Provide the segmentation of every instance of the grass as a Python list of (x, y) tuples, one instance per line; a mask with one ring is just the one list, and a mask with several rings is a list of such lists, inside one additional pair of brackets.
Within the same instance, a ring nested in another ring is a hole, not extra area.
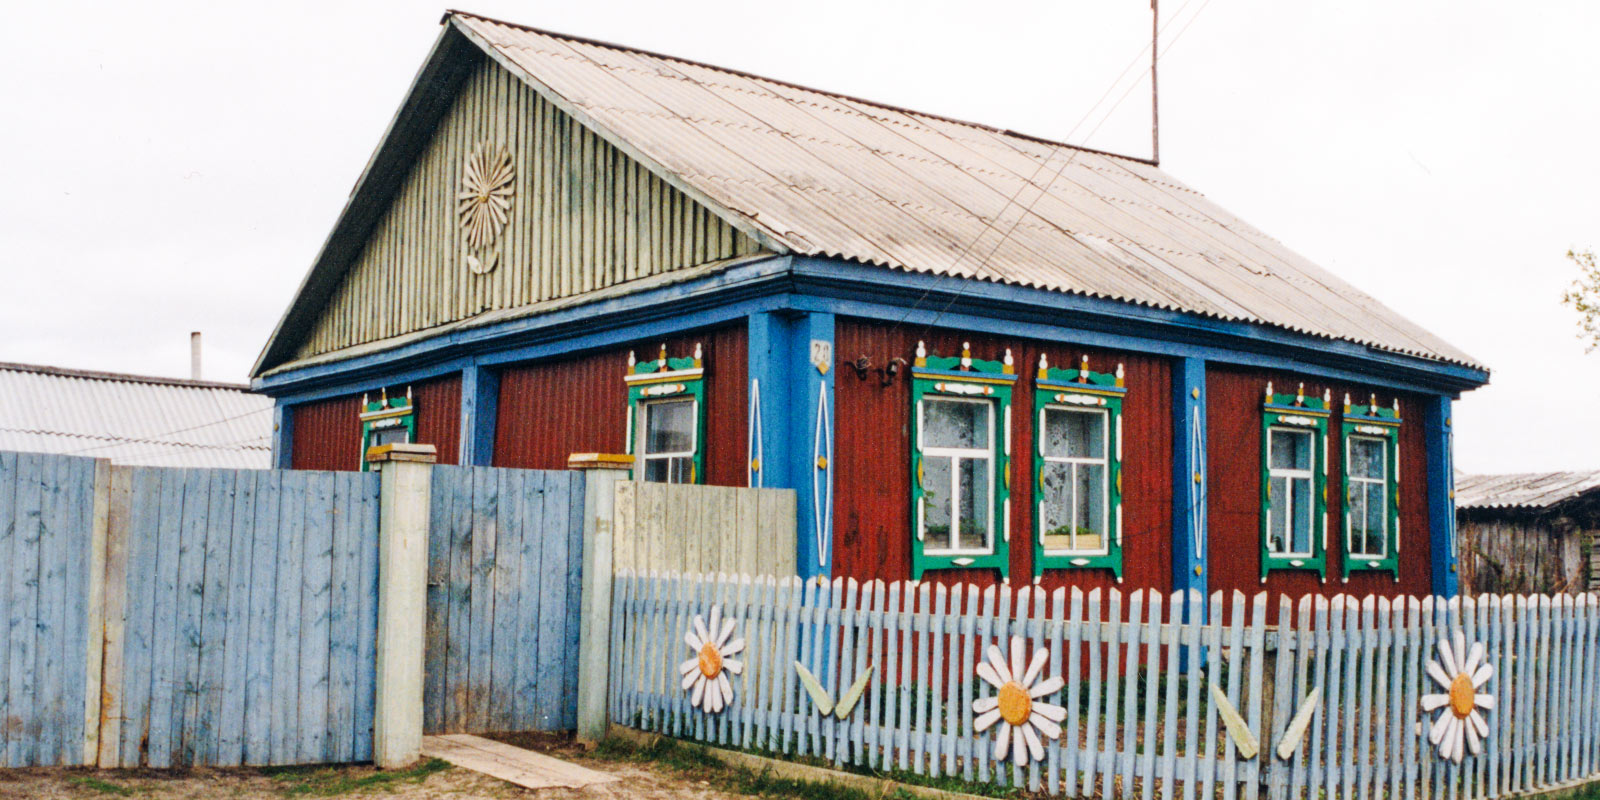
[(714, 781), (719, 788), (755, 797), (784, 798), (798, 798), (802, 800), (879, 800), (886, 797), (895, 800), (910, 800), (911, 796), (901, 788), (887, 795), (880, 795), (826, 781), (815, 781), (775, 777), (765, 770), (759, 772), (743, 767), (725, 764), (710, 754), (706, 748), (662, 737), (647, 745), (641, 746), (613, 737), (602, 742), (597, 752), (600, 757), (613, 760), (646, 762), (665, 767), (687, 778)]
[(135, 791), (132, 787), (124, 786), (90, 775), (81, 775), (69, 777), (69, 782), (78, 787), (105, 794), (124, 796), (132, 795)]
[(279, 791), (286, 797), (304, 796), (329, 797), (378, 790), (390, 790), (395, 786), (420, 783), (432, 775), (450, 769), (452, 765), (440, 759), (427, 759), (405, 770), (383, 771), (352, 775), (349, 770), (320, 767), (289, 767), (264, 769), (263, 772), (277, 782)]

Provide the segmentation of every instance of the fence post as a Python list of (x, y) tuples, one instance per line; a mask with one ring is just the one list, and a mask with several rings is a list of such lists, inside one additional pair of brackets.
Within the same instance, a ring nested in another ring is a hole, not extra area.
[(420, 757), (423, 722), (423, 669), (431, 473), (437, 458), (433, 445), (395, 444), (371, 448), (367, 460), (380, 474), (379, 580), (376, 661), (374, 736), (374, 763), (382, 769), (409, 766)]
[(607, 734), (613, 563), (613, 532), (615, 490), (618, 482), (627, 480), (633, 459), (626, 455), (588, 453), (570, 455), (569, 468), (585, 472), (582, 566), (577, 738), (585, 744), (597, 742)]

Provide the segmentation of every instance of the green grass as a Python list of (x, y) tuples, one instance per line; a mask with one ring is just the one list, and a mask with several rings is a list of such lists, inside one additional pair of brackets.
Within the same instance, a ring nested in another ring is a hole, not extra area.
[(135, 791), (132, 787), (124, 786), (93, 776), (82, 775), (70, 777), (69, 781), (73, 785), (105, 794), (124, 796), (132, 795)]
[(724, 764), (703, 747), (684, 743), (663, 737), (643, 747), (614, 737), (601, 742), (597, 755), (612, 760), (647, 762), (669, 768), (683, 777), (715, 781), (720, 789), (756, 797), (783, 798), (798, 798), (802, 800), (879, 800), (885, 798), (908, 800), (911, 796), (901, 788), (887, 795), (880, 795), (826, 781), (815, 781), (775, 777), (765, 770), (759, 772), (743, 767)]
[(286, 797), (302, 796), (329, 797), (380, 790), (389, 791), (395, 786), (420, 783), (432, 775), (450, 769), (452, 765), (440, 759), (429, 759), (405, 770), (383, 771), (361, 774), (351, 774), (349, 770), (320, 767), (292, 767), (263, 769), (263, 773), (277, 782), (279, 791)]

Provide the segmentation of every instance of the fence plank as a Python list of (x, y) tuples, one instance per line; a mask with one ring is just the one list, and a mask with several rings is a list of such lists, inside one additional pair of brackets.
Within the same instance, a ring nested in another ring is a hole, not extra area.
[[(16, 453), (0, 452), (0, 557), (4, 557), (4, 563), (0, 565), (0, 610), (5, 611), (0, 616), (0, 720), (8, 720), (16, 715), (10, 704), (12, 630), (21, 625), (22, 602), (21, 591), (14, 578), (20, 567), (21, 560), (18, 527), (15, 518), (15, 504), (19, 473)], [(0, 724), (0, 764), (11, 764), (8, 740), (11, 735), (10, 724)]]

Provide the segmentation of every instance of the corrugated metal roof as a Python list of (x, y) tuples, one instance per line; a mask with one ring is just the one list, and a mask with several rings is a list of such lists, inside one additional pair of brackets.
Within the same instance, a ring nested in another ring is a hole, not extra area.
[(0, 363), (0, 450), (70, 454), (109, 459), (120, 464), (183, 467), (268, 468), (270, 463), (273, 399), (236, 385)]
[(1483, 475), (1457, 474), (1456, 479), (1456, 504), (1458, 508), (1546, 509), (1600, 487), (1600, 471), (1585, 471)]
[(899, 269), (1003, 282), (1253, 323), (1479, 368), (1471, 357), (1277, 242), (1148, 163), (1040, 140), (1007, 131), (914, 112), (679, 59), (451, 11), (461, 29), (536, 87), (573, 108), (601, 133), (624, 141), (733, 215), (798, 254), (836, 257)]

